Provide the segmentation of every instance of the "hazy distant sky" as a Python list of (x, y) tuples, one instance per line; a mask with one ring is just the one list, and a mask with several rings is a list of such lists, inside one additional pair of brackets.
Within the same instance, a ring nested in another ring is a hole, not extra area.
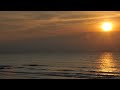
[[(56, 34), (62, 34), (70, 32), (85, 32), (92, 31), (92, 32), (96, 31), (100, 31), (99, 29), (99, 25), (101, 22), (108, 21), (116, 22), (120, 21), (120, 12), (116, 11), (1, 11), (0, 14), (0, 31), (2, 35), (0, 35), (2, 39), (7, 39), (7, 36), (10, 35), (9, 39), (13, 37), (14, 39), (20, 37), (20, 38), (25, 37), (33, 37), (46, 36)], [(7, 31), (7, 35), (6, 33)]]
[[(58, 48), (59, 50), (69, 48), (74, 50), (74, 48), (78, 48), (84, 46), (88, 47), (85, 45), (80, 46), (79, 44), (73, 45), (76, 42), (81, 42), (82, 44), (82, 40), (84, 41), (81, 37), (81, 36), (77, 38), (74, 37), (79, 33), (86, 32), (97, 32), (101, 31), (100, 28), (100, 24), (105, 21), (109, 21), (114, 23), (114, 30), (119, 30), (120, 26), (119, 27), (120, 19), (120, 11), (0, 11), (0, 48), (2, 51), (11, 50), (9, 51), (15, 50), (17, 51), (18, 49), (21, 50), (23, 49), (23, 51), (26, 49), (35, 50), (40, 49), (38, 50), (44, 49), (48, 50), (52, 48), (53, 45), (55, 50), (56, 47), (56, 51)], [(87, 44), (89, 47), (90, 42)], [(72, 43), (67, 43), (67, 41)], [(64, 40), (63, 38), (64, 36)], [(50, 46), (51, 44), (51, 48)]]

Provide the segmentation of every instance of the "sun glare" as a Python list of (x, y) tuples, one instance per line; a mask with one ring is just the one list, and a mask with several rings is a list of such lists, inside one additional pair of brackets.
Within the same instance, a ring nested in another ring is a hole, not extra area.
[(111, 31), (113, 26), (111, 22), (104, 22), (101, 26), (102, 30), (106, 32), (107, 32)]

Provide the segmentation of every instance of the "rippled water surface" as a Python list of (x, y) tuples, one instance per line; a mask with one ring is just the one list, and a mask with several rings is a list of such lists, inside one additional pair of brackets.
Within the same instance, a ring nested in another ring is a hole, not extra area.
[(0, 57), (0, 79), (120, 79), (120, 53), (106, 52), (89, 52), (85, 53), (75, 53), (69, 54), (71, 53), (59, 54), (38, 54), (1, 54)]

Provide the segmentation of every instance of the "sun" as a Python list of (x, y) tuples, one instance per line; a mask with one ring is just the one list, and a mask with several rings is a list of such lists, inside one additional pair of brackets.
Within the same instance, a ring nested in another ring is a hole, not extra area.
[(106, 32), (112, 31), (113, 24), (110, 22), (104, 22), (101, 26), (102, 30)]

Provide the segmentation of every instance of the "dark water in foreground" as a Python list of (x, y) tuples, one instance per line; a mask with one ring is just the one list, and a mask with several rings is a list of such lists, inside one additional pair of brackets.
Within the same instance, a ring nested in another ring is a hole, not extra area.
[(0, 57), (0, 79), (120, 79), (120, 53), (103, 52), (99, 53), (91, 52), (86, 53), (62, 54), (1, 54)]

